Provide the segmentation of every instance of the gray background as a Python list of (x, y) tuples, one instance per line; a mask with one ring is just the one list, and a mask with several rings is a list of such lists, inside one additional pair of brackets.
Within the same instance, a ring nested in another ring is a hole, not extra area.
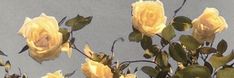
[[(26, 44), (23, 38), (17, 34), (17, 32), (23, 23), (26, 16), (32, 18), (33, 17), (38, 16), (43, 12), (48, 15), (55, 16), (57, 20), (59, 20), (66, 15), (69, 18), (76, 16), (78, 14), (86, 16), (93, 16), (93, 20), (91, 24), (75, 34), (77, 39), (76, 43), (80, 49), (83, 49), (84, 44), (88, 43), (92, 46), (94, 50), (100, 52), (100, 51), (109, 53), (112, 43), (116, 38), (123, 37), (125, 38), (125, 42), (121, 42), (117, 43), (115, 51), (116, 56), (120, 61), (125, 60), (143, 59), (142, 55), (143, 51), (139, 44), (130, 42), (127, 40), (128, 34), (132, 31), (131, 26), (131, 4), (137, 0), (1, 0), (0, 5), (0, 49), (6, 53), (9, 57), (4, 57), (0, 56), (2, 58), (6, 61), (6, 60), (10, 60), (13, 66), (13, 67), (10, 73), (18, 73), (18, 66), (24, 72), (28, 74), (29, 78), (39, 78), (44, 75), (48, 72), (53, 72), (60, 69), (65, 73), (71, 72), (76, 69), (79, 70), (71, 78), (84, 78), (84, 75), (80, 71), (80, 67), (83, 62), (84, 64), (84, 57), (76, 51), (73, 52), (72, 58), (69, 59), (65, 53), (62, 53), (59, 58), (53, 61), (47, 61), (40, 64), (35, 61), (29, 57), (27, 52), (20, 54), (16, 53)], [(188, 0), (184, 8), (177, 14), (187, 16), (193, 19), (201, 14), (205, 7), (214, 7), (218, 9), (220, 13), (226, 20), (229, 25), (229, 27), (224, 33), (218, 34), (216, 41), (221, 41), (219, 40), (224, 39), (228, 41), (229, 47), (228, 52), (230, 52), (233, 47), (234, 40), (233, 39), (234, 28), (232, 26), (234, 23), (234, 8), (234, 0)], [(174, 10), (179, 7), (183, 0), (162, 0), (163, 4), (164, 3), (166, 15), (168, 18), (170, 21)], [(137, 72), (138, 78), (143, 78), (148, 77), (140, 71)], [(133, 70), (135, 66), (141, 66), (147, 64), (141, 63), (130, 65), (130, 68)], [(0, 67), (0, 77), (4, 77), (4, 69)], [(157, 38), (154, 39), (155, 43), (159, 43)]]

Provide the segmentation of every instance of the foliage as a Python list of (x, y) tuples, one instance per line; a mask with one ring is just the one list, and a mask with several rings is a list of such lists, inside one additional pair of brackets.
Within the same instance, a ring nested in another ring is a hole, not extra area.
[[(234, 63), (230, 64), (228, 63), (234, 60), (234, 51), (227, 55), (225, 55), (225, 52), (228, 51), (228, 42), (223, 39), (217, 43), (216, 47), (212, 44), (215, 43), (213, 38), (212, 42), (207, 41), (201, 42), (194, 37), (194, 33), (190, 34), (183, 34), (184, 32), (188, 32), (192, 29), (194, 25), (192, 20), (188, 17), (184, 16), (176, 16), (176, 14), (185, 4), (186, 0), (184, 0), (183, 4), (176, 10), (172, 21), (162, 29), (160, 33), (156, 33), (154, 36), (150, 36), (146, 35), (137, 29), (132, 26), (132, 32), (128, 36), (128, 40), (131, 42), (139, 43), (143, 50), (142, 55), (145, 59), (140, 60), (126, 61), (121, 62), (117, 61), (114, 55), (114, 47), (117, 41), (124, 41), (124, 38), (119, 38), (114, 41), (111, 50), (111, 55), (104, 52), (93, 52), (89, 46), (83, 52), (76, 46), (75, 42), (76, 38), (74, 37), (73, 33), (77, 32), (90, 24), (92, 20), (93, 16), (87, 16), (89, 17), (82, 16), (78, 14), (76, 17), (66, 20), (69, 17), (65, 17), (58, 23), (59, 27), (59, 31), (62, 35), (62, 40), (61, 45), (65, 44), (69, 41), (69, 47), (77, 51), (83, 55), (87, 58), (101, 65), (106, 66), (111, 69), (111, 73), (113, 74), (113, 78), (119, 78), (125, 76), (128, 74), (135, 74), (139, 71), (137, 66), (134, 71), (129, 70), (129, 66), (133, 63), (137, 63), (141, 62), (154, 64), (151, 66), (149, 66), (142, 64), (141, 71), (143, 72), (151, 78), (210, 78), (214, 77), (221, 78), (233, 78), (234, 69), (233, 67)], [(27, 74), (22, 74), (19, 68), (20, 74), (10, 74), (10, 70), (12, 66), (9, 60), (5, 62), (0, 58), (0, 67), (4, 68), (6, 74), (4, 78), (27, 78)], [(77, 70), (74, 70), (70, 73), (64, 74), (64, 78), (68, 78), (75, 74)], [(30, 46), (26, 45), (17, 53), (20, 54), (28, 50)], [(154, 37), (160, 38), (160, 42), (154, 43)], [(171, 57), (177, 65), (173, 65), (169, 60)], [(99, 68), (94, 66), (90, 66), (92, 67), (91, 73), (98, 74), (95, 72), (93, 72), (94, 68)], [(7, 55), (2, 51), (0, 51), (0, 55), (7, 57)], [(65, 27), (62, 25), (65, 21)], [(176, 66), (176, 68), (172, 68), (172, 66)], [(212, 35), (217, 33), (211, 33)], [(199, 59), (203, 59), (200, 62)], [(179, 34), (176, 32), (183, 33)], [(141, 28), (144, 29), (144, 27)]]

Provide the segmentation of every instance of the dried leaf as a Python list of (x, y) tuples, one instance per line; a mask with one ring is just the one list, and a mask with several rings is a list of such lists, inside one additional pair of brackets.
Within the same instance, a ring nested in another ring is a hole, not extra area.
[(209, 62), (211, 63), (212, 67), (214, 67), (216, 69), (221, 66), (222, 66), (231, 61), (234, 59), (234, 51), (232, 51), (229, 55), (225, 56), (222, 55), (218, 53), (214, 54), (210, 57)]
[(228, 46), (226, 41), (225, 40), (221, 40), (218, 44), (217, 47), (217, 51), (221, 54), (222, 54), (226, 51)]
[(65, 74), (64, 77), (67, 78), (68, 78), (75, 74), (76, 70), (73, 71), (73, 72)]
[(60, 26), (63, 24), (67, 17), (68, 16), (63, 17), (62, 20), (57, 24)]
[(27, 45), (25, 45), (21, 50), (21, 51), (17, 53), (20, 54), (24, 52), (29, 49), (29, 46)]

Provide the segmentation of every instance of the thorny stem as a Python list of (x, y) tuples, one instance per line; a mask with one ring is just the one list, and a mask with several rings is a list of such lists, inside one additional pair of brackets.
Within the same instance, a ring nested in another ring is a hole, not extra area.
[(72, 48), (76, 50), (83, 55), (92, 60), (94, 60), (92, 58), (88, 56), (83, 52), (79, 49), (77, 48), (75, 44), (72, 44)]
[[(74, 43), (71, 44), (71, 45), (73, 49), (77, 50), (78, 52), (90, 59), (93, 60), (92, 58), (87, 55), (79, 49), (78, 49)], [(70, 33), (71, 38), (73, 38), (73, 30), (71, 30)]]
[(145, 62), (156, 64), (154, 61), (146, 60), (135, 60), (133, 61), (125, 61), (121, 63), (120, 62), (120, 66), (122, 64), (128, 63), (131, 64), (132, 63)]
[(176, 15), (182, 8), (185, 4), (187, 0), (184, 0), (182, 4), (179, 8), (174, 11), (174, 14), (173, 19)]
[(124, 41), (125, 40), (121, 37), (115, 40), (114, 41), (111, 48), (112, 56), (113, 58), (114, 54), (114, 47), (117, 41), (122, 40), (120, 41)]
[(164, 39), (161, 35), (157, 34), (156, 33), (157, 36), (163, 39)]
[[(170, 43), (170, 41), (165, 40), (161, 35), (157, 34), (156, 35), (162, 39), (163, 39), (168, 42), (169, 45)], [(159, 50), (161, 51), (166, 45), (165, 46), (161, 46), (163, 47)]]

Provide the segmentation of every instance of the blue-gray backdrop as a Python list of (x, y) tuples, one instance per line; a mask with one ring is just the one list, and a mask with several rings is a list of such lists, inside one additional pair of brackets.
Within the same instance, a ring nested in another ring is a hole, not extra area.
[[(89, 43), (95, 51), (102, 52), (110, 52), (110, 50), (113, 40), (119, 37), (124, 37), (126, 42), (121, 42), (117, 43), (115, 51), (115, 55), (119, 61), (125, 60), (144, 59), (142, 56), (143, 55), (143, 51), (139, 44), (130, 42), (127, 40), (128, 34), (132, 31), (131, 26), (131, 4), (137, 0), (1, 0), (0, 5), (0, 49), (6, 53), (9, 57), (4, 57), (0, 56), (2, 58), (5, 60), (10, 60), (13, 68), (11, 69), (10, 73), (19, 73), (18, 68), (19, 68), (24, 72), (28, 74), (29, 78), (39, 78), (44, 75), (48, 72), (52, 72), (58, 70), (62, 70), (63, 73), (71, 72), (76, 69), (79, 70), (71, 78), (85, 78), (80, 69), (82, 63), (84, 63), (84, 56), (75, 51), (73, 53), (72, 58), (68, 58), (65, 53), (62, 53), (59, 58), (53, 61), (47, 61), (40, 64), (35, 61), (29, 57), (27, 52), (20, 54), (16, 53), (26, 44), (23, 38), (16, 33), (22, 25), (24, 21), (25, 17), (31, 17), (39, 16), (43, 12), (49, 15), (54, 16), (59, 20), (66, 16), (69, 18), (76, 16), (78, 14), (86, 16), (93, 16), (92, 22), (86, 27), (80, 31), (75, 34), (77, 40), (76, 43), (81, 50), (83, 48), (84, 44)], [(230, 52), (232, 50), (234, 41), (233, 38), (234, 28), (232, 28), (234, 23), (234, 9), (232, 9), (234, 6), (234, 0), (187, 0), (186, 4), (177, 15), (184, 15), (189, 17), (193, 19), (201, 14), (205, 7), (214, 7), (218, 9), (220, 13), (226, 20), (229, 26), (229, 28), (223, 33), (217, 35), (216, 41), (223, 39), (227, 40), (229, 47), (228, 51)], [(166, 15), (170, 21), (174, 10), (178, 8), (181, 4), (183, 0), (161, 0), (164, 4)], [(138, 78), (146, 78), (147, 76), (140, 71), (137, 72)], [(129, 66), (133, 70), (135, 66), (149, 65), (151, 64), (140, 63)], [(0, 67), (0, 77), (4, 77), (4, 69)], [(159, 43), (157, 38), (154, 39), (155, 43)], [(174, 68), (175, 64), (171, 62)]]

